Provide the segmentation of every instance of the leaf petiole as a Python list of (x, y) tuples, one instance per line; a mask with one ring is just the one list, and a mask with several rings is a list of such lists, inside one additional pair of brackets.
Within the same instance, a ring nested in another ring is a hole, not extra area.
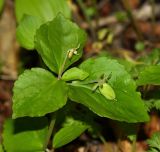
[(52, 113), (51, 116), (51, 120), (48, 131), (46, 139), (44, 143), (44, 144), (43, 148), (45, 152), (46, 150), (51, 137), (54, 127), (56, 120), (56, 113)]

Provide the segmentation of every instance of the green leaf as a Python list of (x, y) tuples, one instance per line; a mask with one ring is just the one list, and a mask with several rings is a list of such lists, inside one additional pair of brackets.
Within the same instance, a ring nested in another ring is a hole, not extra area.
[(139, 75), (137, 82), (137, 83), (139, 86), (149, 84), (156, 85), (160, 85), (160, 65), (155, 65), (151, 66), (148, 66), (142, 71), (141, 72)]
[(138, 61), (141, 62), (143, 62), (145, 66), (146, 65), (156, 65), (160, 63), (160, 48), (156, 48), (152, 50), (151, 50), (148, 54), (141, 57), (140, 57)]
[(4, 4), (4, 0), (0, 0), (0, 13), (2, 9)]
[(36, 32), (36, 31), (40, 26), (43, 22), (40, 18), (34, 16), (28, 15), (24, 15), (20, 23), (20, 24), (17, 29), (16, 34), (17, 39), (22, 47), (23, 47), (30, 50), (33, 49), (34, 49), (34, 36)]
[(82, 80), (86, 79), (89, 75), (88, 73), (76, 67), (74, 67), (70, 69), (65, 72), (62, 77), (62, 80), (66, 81), (75, 80)]
[(65, 105), (67, 100), (67, 90), (68, 90), (67, 86), (65, 82), (61, 80), (57, 80), (51, 73), (46, 70), (39, 68), (33, 68), (30, 70), (26, 70), (23, 74), (19, 76), (19, 78), (15, 83), (13, 91), (14, 95), (13, 96), (13, 118), (21, 117), (25, 116), (29, 116), (33, 117), (38, 116), (42, 116), (48, 113), (53, 112), (57, 110)]
[(160, 132), (157, 132), (153, 134), (151, 138), (152, 139), (147, 140), (148, 146), (149, 144), (150, 149), (154, 149), (158, 151), (156, 152), (160, 151)]
[(154, 108), (157, 108), (155, 109), (160, 110), (160, 98), (159, 100), (157, 99), (151, 99), (146, 101), (145, 100), (145, 104), (148, 109), (148, 111), (149, 111)]
[(9, 152), (43, 152), (43, 145), (45, 141), (47, 132), (47, 128), (48, 123), (46, 118), (19, 118), (21, 119), (12, 120), (10, 119), (6, 121), (4, 125), (3, 138), (3, 143), (6, 151)]
[(123, 22), (127, 20), (127, 13), (123, 11), (120, 11), (115, 13), (115, 17), (116, 17), (118, 21)]
[[(103, 117), (107, 117), (113, 119), (121, 121), (130, 122), (137, 122), (148, 121), (149, 118), (145, 107), (144, 104), (141, 99), (140, 94), (136, 92), (136, 87), (134, 82), (131, 78), (129, 74), (125, 71), (124, 67), (121, 65), (115, 60), (108, 59), (105, 57), (99, 57), (101, 58), (94, 59), (90, 59), (84, 62), (80, 67), (83, 70), (88, 72), (90, 76), (83, 81), (81, 82), (76, 82), (69, 85), (69, 96), (71, 100), (78, 102), (86, 106), (91, 110), (97, 114)], [(93, 85), (89, 84), (88, 85), (86, 84), (95, 80), (99, 79), (102, 74), (106, 74), (107, 75), (111, 74), (112, 72), (112, 75), (108, 82), (113, 89), (115, 93), (116, 99), (118, 101), (114, 101), (108, 100), (100, 93), (98, 89), (94, 92), (92, 91)]]
[(145, 47), (145, 46), (144, 42), (138, 41), (135, 45), (135, 49), (140, 52), (143, 51), (144, 51)]
[[(58, 14), (56, 18), (54, 20), (43, 25), (38, 29), (35, 38), (35, 47), (48, 67), (53, 71), (57, 73), (63, 72), (66, 69), (80, 58), (82, 54), (82, 49), (84, 45), (86, 39), (86, 35), (83, 30), (82, 30), (75, 24), (65, 18), (62, 14)], [(73, 48), (77, 48), (78, 55), (73, 55), (72, 59), (67, 58), (68, 54), (68, 51)], [(76, 47), (80, 46), (79, 47), (79, 48)], [(63, 67), (64, 64), (64, 69)]]
[(15, 11), (17, 20), (19, 23), (24, 14), (30, 15), (34, 16), (39, 17), (44, 21), (48, 21), (53, 19), (59, 12), (62, 12), (65, 16), (69, 18), (71, 14), (68, 6), (66, 0), (57, 0), (59, 1), (51, 0), (16, 0), (15, 3)]
[(153, 108), (154, 107), (158, 110), (160, 110), (160, 98), (159, 100), (155, 100), (153, 104)]
[(152, 148), (151, 148), (146, 152), (159, 152), (159, 150)]
[(69, 121), (65, 122), (63, 128), (60, 129), (55, 135), (53, 139), (53, 146), (54, 148), (58, 148), (63, 146), (67, 144), (75, 139), (83, 133), (88, 127), (88, 125), (87, 125), (82, 122), (78, 120), (75, 120), (71, 118), (70, 117)]
[(51, 0), (16, 0), (16, 16), (19, 23), (19, 25), (17, 29), (17, 39), (22, 47), (27, 48), (25, 49), (33, 50), (34, 48), (34, 38), (36, 31), (43, 23), (51, 20), (60, 12), (64, 13), (65, 16), (69, 18), (70, 18), (70, 11), (68, 6), (66, 0), (57, 0), (59, 1)]
[(87, 16), (92, 17), (95, 15), (96, 15), (96, 11), (97, 11), (95, 7), (88, 7), (87, 6), (86, 11)]
[(0, 152), (4, 152), (3, 149), (2, 145), (0, 143)]
[(116, 58), (116, 59), (118, 62), (119, 63), (124, 66), (125, 70), (130, 73), (131, 73), (133, 69), (135, 66), (136, 65), (132, 62), (128, 61), (124, 59)]
[(155, 101), (151, 100), (146, 101), (148, 100), (145, 101), (145, 105), (146, 107), (148, 112), (150, 112), (153, 107), (154, 109), (154, 102)]

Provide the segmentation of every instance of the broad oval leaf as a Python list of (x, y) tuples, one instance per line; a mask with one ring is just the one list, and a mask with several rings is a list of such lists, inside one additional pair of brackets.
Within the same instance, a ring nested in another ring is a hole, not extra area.
[(76, 67), (74, 67), (70, 69), (65, 72), (62, 77), (62, 80), (66, 81), (77, 80), (82, 80), (86, 79), (89, 75), (86, 71), (83, 71), (83, 70)]
[[(86, 39), (86, 35), (84, 31), (80, 29), (77, 25), (66, 19), (62, 14), (58, 14), (56, 18), (50, 22), (46, 24), (44, 24), (37, 30), (35, 38), (35, 47), (45, 63), (51, 70), (57, 73), (63, 72), (66, 69), (80, 58), (82, 54), (82, 49), (84, 45)], [(74, 56), (70, 59), (67, 57), (69, 49), (77, 48), (78, 55), (72, 55)]]
[(17, 39), (22, 47), (27, 48), (25, 49), (33, 50), (34, 48), (34, 38), (36, 31), (39, 27), (41, 25), (45, 22), (52, 20), (59, 12), (65, 13), (63, 14), (68, 18), (70, 18), (70, 11), (68, 6), (66, 0), (57, 0), (59, 1), (51, 0), (16, 0), (16, 16), (19, 23), (19, 25), (17, 29)]
[(0, 12), (1, 12), (4, 4), (4, 0), (0, 0)]
[(33, 68), (30, 70), (26, 70), (23, 74), (19, 76), (19, 78), (15, 83), (13, 91), (14, 95), (13, 96), (13, 118), (21, 117), (25, 116), (29, 116), (33, 117), (38, 116), (42, 116), (48, 113), (53, 112), (57, 110), (65, 105), (67, 100), (67, 90), (68, 90), (67, 86), (65, 82), (61, 80), (57, 80), (51, 73), (46, 70), (39, 68)]
[(0, 152), (4, 152), (3, 149), (2, 145), (0, 143)]
[(59, 12), (62, 12), (65, 16), (69, 18), (71, 14), (68, 6), (66, 0), (56, 0), (58, 1), (52, 0), (16, 0), (15, 3), (15, 11), (17, 20), (19, 23), (24, 14), (30, 15), (34, 16), (39, 17), (43, 20), (46, 21), (52, 20)]
[(48, 123), (47, 119), (42, 117), (43, 118), (21, 118), (14, 120), (10, 120), (12, 119), (6, 120), (6, 121), (4, 125), (3, 138), (3, 144), (7, 152), (43, 152), (43, 145), (45, 141), (47, 132), (48, 124)]
[(67, 144), (75, 139), (83, 133), (89, 126), (78, 120), (71, 119), (69, 122), (65, 122), (63, 127), (54, 135), (53, 142), (53, 146), (54, 148), (58, 148), (63, 146)]
[[(84, 62), (80, 67), (80, 68), (89, 73), (89, 77), (87, 78), (82, 82), (78, 82), (70, 84), (69, 96), (71, 100), (81, 103), (88, 107), (94, 112), (99, 115), (103, 117), (107, 117), (113, 119), (121, 121), (132, 122), (139, 122), (148, 121), (149, 117), (148, 116), (147, 111), (141, 99), (140, 94), (136, 92), (136, 87), (134, 82), (131, 78), (129, 74), (125, 71), (124, 67), (121, 65), (115, 60), (108, 59), (105, 57), (99, 57), (101, 58), (94, 59), (90, 59)], [(113, 102), (111, 101), (106, 99), (98, 90), (94, 92), (92, 91), (93, 85), (89, 85), (88, 82), (89, 83), (98, 79), (99, 79), (102, 74), (106, 74), (107, 75), (111, 74), (112, 72), (112, 75), (108, 82), (114, 90), (117, 102)]]
[(155, 85), (160, 85), (160, 65), (151, 65), (153, 66), (148, 66), (142, 71), (141, 72), (139, 75), (137, 82), (137, 83), (139, 86), (142, 85), (150, 84)]
[(34, 36), (36, 32), (36, 31), (40, 26), (43, 22), (44, 21), (40, 20), (42, 19), (34, 16), (28, 15), (24, 15), (21, 21), (19, 26), (17, 28), (16, 33), (16, 37), (19, 42), (21, 46), (29, 50), (35, 49), (34, 48)]

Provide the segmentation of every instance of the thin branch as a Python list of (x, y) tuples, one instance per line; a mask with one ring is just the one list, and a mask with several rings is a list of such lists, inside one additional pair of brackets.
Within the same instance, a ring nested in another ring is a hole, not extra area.
[(15, 77), (8, 75), (0, 75), (0, 80), (10, 81), (14, 81), (17, 80), (17, 77)]
[(152, 17), (151, 15), (152, 23), (154, 26), (156, 21), (155, 16), (155, 0), (150, 0), (151, 7), (152, 11)]
[(107, 142), (106, 141), (103, 135), (99, 132), (98, 135), (103, 144), (106, 145)]
[(155, 36), (154, 38), (155, 30), (156, 21), (155, 14), (155, 0), (150, 0), (151, 8), (152, 14), (151, 18), (152, 22), (152, 29), (153, 35), (152, 36), (154, 40)]
[(133, 28), (135, 31), (139, 40), (143, 41), (143, 36), (139, 28), (136, 20), (133, 14), (132, 15), (132, 11), (128, 0), (121, 0), (122, 3), (125, 10), (126, 10), (128, 18), (129, 18), (133, 27)]
[[(133, 10), (133, 13), (132, 13), (135, 19), (136, 20), (140, 20), (145, 21), (151, 18), (152, 18), (152, 9), (151, 5), (150, 5), (148, 3), (144, 4), (141, 8), (142, 9), (137, 9)], [(98, 26), (97, 24), (98, 27), (102, 27), (108, 25), (113, 25), (119, 22), (115, 16), (116, 15), (111, 15), (106, 18), (107, 17), (101, 17), (98, 22)], [(159, 14), (160, 14), (160, 5), (158, 4), (154, 6), (155, 14), (154, 14), (155, 16)], [(89, 29), (91, 27), (87, 24), (89, 23), (83, 22), (81, 23), (81, 27), (85, 29)], [(96, 28), (96, 22), (93, 20), (91, 23), (94, 29), (95, 28)], [(128, 23), (128, 20), (124, 21), (127, 23)]]
[(88, 23), (90, 28), (89, 28), (93, 39), (95, 42), (96, 38), (96, 33), (94, 28), (92, 24), (92, 22), (86, 11), (86, 8), (82, 1), (83, 0), (77, 0), (77, 2), (81, 9), (85, 18)]

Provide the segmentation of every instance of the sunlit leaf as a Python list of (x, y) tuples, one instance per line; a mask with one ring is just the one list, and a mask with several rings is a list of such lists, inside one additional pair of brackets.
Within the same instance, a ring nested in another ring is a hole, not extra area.
[[(84, 31), (80, 29), (77, 25), (66, 19), (62, 14), (58, 14), (56, 18), (47, 24), (42, 25), (38, 30), (35, 37), (35, 47), (45, 63), (51, 70), (57, 73), (61, 73), (80, 58), (82, 54), (82, 49), (84, 45), (86, 39), (86, 35)], [(74, 48), (77, 48), (77, 54), (72, 56), (74, 57), (69, 59), (68, 55), (68, 51), (69, 51)]]
[(63, 13), (65, 17), (70, 18), (70, 10), (67, 4), (66, 0), (57, 0), (59, 1), (51, 0), (16, 0), (15, 3), (16, 16), (19, 23), (17, 30), (17, 39), (22, 47), (27, 48), (25, 49), (33, 50), (34, 48), (34, 38), (36, 31), (39, 27), (39, 26), (45, 22), (52, 20), (59, 12)]
[(78, 68), (74, 67), (75, 68), (72, 68), (68, 70), (63, 74), (62, 79), (62, 80), (66, 81), (75, 80), (82, 80), (86, 79), (89, 75), (88, 73)]
[(15, 83), (13, 91), (14, 95), (13, 96), (13, 118), (21, 117), (25, 116), (29, 116), (33, 117), (38, 116), (42, 116), (48, 113), (54, 112), (65, 105), (67, 100), (67, 87), (65, 82), (61, 80), (57, 80), (51, 73), (46, 70), (39, 68), (34, 68), (30, 70), (26, 70), (23, 74), (19, 76), (19, 78)]

